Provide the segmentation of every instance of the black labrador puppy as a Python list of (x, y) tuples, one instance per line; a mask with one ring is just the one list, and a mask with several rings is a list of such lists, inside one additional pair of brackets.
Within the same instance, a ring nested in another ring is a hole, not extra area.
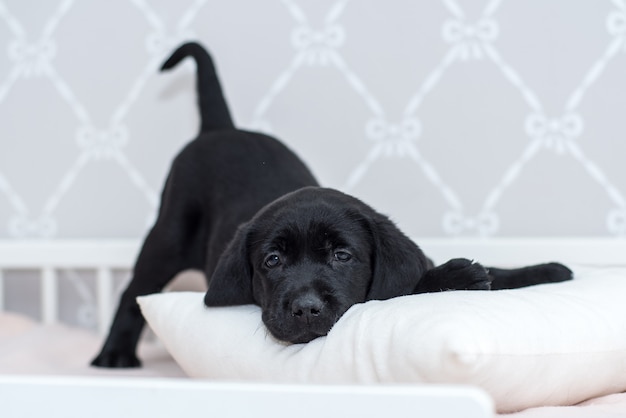
[(262, 320), (272, 335), (285, 342), (304, 343), (326, 334), (347, 309), (356, 303), (417, 293), (462, 289), (484, 290), (510, 288), (571, 279), (571, 271), (559, 264), (553, 263), (512, 270), (488, 269), (467, 259), (454, 259), (436, 268), (415, 243), (406, 236), (387, 218), (359, 200), (336, 190), (320, 187), (306, 165), (279, 141), (263, 134), (239, 130), (234, 127), (211, 57), (198, 43), (187, 43), (178, 48), (161, 69), (171, 69), (187, 56), (195, 58), (197, 66), (197, 86), (202, 132), (175, 157), (163, 191), (158, 219), (146, 239), (136, 263), (132, 280), (123, 294), (108, 337), (101, 351), (91, 364), (104, 367), (138, 367), (140, 363), (135, 352), (144, 321), (135, 300), (137, 296), (159, 292), (179, 272), (189, 269), (204, 270), (209, 284), (204, 303), (208, 306), (256, 304), (262, 308)]

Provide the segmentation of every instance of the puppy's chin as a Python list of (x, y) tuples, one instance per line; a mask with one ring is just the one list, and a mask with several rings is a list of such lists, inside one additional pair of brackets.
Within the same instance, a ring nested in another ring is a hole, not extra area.
[(322, 334), (319, 334), (311, 332), (307, 332), (298, 336), (294, 338), (291, 338), (285, 342), (287, 342), (293, 344), (300, 344), (307, 343), (319, 337), (327, 335), (328, 331)]
[(289, 344), (298, 344), (307, 343), (319, 337), (326, 336), (334, 324), (329, 322), (327, 323), (310, 324), (306, 326), (299, 324), (292, 323), (286, 324), (276, 320), (267, 320), (263, 317), (263, 322), (268, 330), (272, 335), (276, 339)]
[(306, 330), (299, 334), (295, 335), (290, 335), (276, 334), (270, 330), (270, 332), (274, 338), (287, 344), (305, 344), (312, 341), (317, 338), (326, 336), (328, 333), (328, 331), (321, 333), (314, 332)]

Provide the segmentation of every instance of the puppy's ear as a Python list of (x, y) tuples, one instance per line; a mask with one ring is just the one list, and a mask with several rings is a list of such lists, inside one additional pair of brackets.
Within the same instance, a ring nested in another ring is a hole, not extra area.
[(240, 227), (220, 258), (209, 282), (209, 287), (204, 300), (205, 306), (226, 306), (252, 304), (254, 302), (252, 290), (252, 269), (250, 265), (248, 243), (249, 229), (246, 224)]
[(426, 271), (432, 264), (417, 245), (398, 229), (396, 225), (385, 216), (376, 213), (370, 223), (370, 227), (373, 238), (373, 262), (372, 281), (367, 296), (367, 300), (383, 300), (398, 296), (413, 294), (416, 286)]

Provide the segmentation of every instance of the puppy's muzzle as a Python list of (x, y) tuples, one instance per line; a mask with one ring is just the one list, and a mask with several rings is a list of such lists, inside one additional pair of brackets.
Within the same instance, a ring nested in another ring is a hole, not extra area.
[(303, 324), (310, 324), (323, 314), (323, 311), (325, 306), (325, 302), (315, 294), (310, 292), (308, 292), (295, 298), (291, 303), (291, 316), (299, 322)]
[(300, 288), (287, 293), (277, 300), (275, 305), (270, 306), (263, 310), (263, 321), (272, 335), (279, 340), (295, 344), (308, 342), (318, 337), (326, 335), (340, 316), (346, 309), (338, 305), (336, 300), (327, 292), (323, 292), (310, 288)]

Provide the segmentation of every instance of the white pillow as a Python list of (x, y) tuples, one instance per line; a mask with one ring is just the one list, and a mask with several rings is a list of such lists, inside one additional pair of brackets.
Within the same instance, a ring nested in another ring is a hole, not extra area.
[(576, 279), (570, 282), (495, 292), (461, 291), (416, 295), (355, 305), (341, 318), (328, 335), (306, 344), (286, 345), (270, 336), (261, 321), (260, 308), (253, 306), (206, 308), (203, 304), (203, 293), (164, 293), (139, 298), (139, 304), (148, 323), (184, 371), (191, 377), (216, 379), (319, 383), (446, 383), (478, 385), (492, 396), (499, 412), (509, 412), (542, 405), (571, 405), (592, 397), (626, 390), (626, 269), (576, 269)]

